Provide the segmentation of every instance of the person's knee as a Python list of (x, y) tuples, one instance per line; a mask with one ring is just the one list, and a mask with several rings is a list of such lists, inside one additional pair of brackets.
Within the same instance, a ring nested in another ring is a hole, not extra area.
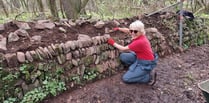
[(130, 76), (124, 75), (123, 74), (122, 80), (123, 82), (128, 84), (135, 83), (145, 83), (149, 82), (151, 78), (150, 78), (149, 74), (147, 74), (145, 75), (137, 77), (140, 79), (136, 80), (135, 79), (128, 77)]
[(122, 78), (122, 81), (125, 83), (129, 83), (127, 84), (131, 83), (130, 78), (124, 75)]
[(125, 54), (122, 53), (122, 55), (121, 53), (119, 57), (122, 62), (125, 62), (126, 60)]
[(135, 62), (136, 58), (136, 57), (137, 56), (132, 53), (121, 53), (119, 57), (122, 62), (129, 65)]

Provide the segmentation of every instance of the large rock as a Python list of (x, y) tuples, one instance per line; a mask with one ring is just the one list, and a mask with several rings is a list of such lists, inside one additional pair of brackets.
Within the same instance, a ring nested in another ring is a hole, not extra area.
[(8, 42), (12, 42), (17, 41), (20, 39), (18, 35), (16, 33), (12, 32), (8, 35)]
[(102, 21), (98, 21), (94, 26), (97, 28), (103, 28), (105, 24), (106, 23)]
[(29, 37), (29, 33), (25, 30), (23, 29), (19, 29), (14, 32), (15, 33), (19, 36), (25, 37)]
[(11, 53), (7, 54), (6, 53), (5, 58), (7, 63), (9, 67), (17, 67), (19, 65), (18, 62), (16, 53), (13, 53), (9, 54)]
[(28, 30), (32, 28), (27, 24), (29, 23), (20, 22), (16, 21), (14, 22), (20, 30), (21, 29)]

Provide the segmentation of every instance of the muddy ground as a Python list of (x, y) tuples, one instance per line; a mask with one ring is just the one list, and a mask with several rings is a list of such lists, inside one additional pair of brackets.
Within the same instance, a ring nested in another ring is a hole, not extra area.
[(157, 77), (157, 83), (153, 86), (149, 86), (145, 84), (125, 84), (120, 80), (125, 71), (106, 79), (101, 80), (87, 85), (79, 88), (72, 91), (67, 91), (55, 97), (46, 99), (43, 103), (206, 103), (201, 91), (198, 87), (198, 83), (205, 80), (209, 79), (209, 45), (207, 44), (202, 46), (194, 48), (189, 49), (189, 50), (184, 52), (184, 53), (167, 56), (164, 58), (160, 58), (159, 61), (158, 66), (155, 68), (158, 74)]

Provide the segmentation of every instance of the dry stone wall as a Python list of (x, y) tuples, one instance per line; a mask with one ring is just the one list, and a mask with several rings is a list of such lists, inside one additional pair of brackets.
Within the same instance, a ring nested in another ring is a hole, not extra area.
[[(1, 54), (2, 73), (5, 76), (10, 75), (20, 77), (18, 78), (13, 78), (12, 82), (8, 82), (0, 81), (2, 85), (0, 86), (9, 85), (8, 90), (9, 90), (9, 94), (17, 97), (21, 100), (27, 92), (43, 85), (43, 81), (45, 80), (47, 76), (51, 76), (53, 78), (59, 77), (59, 80), (64, 81), (67, 83), (71, 83), (71, 87), (73, 87), (77, 84), (82, 81), (87, 81), (91, 80), (91, 77), (86, 77), (86, 71), (96, 70), (95, 75), (100, 79), (105, 77), (110, 76), (124, 68), (123, 67), (120, 62), (118, 57), (120, 53), (120, 51), (107, 43), (107, 41), (110, 36), (108, 35), (94, 37), (75, 41), (68, 41), (64, 43), (58, 44), (52, 44), (46, 47), (39, 47), (36, 49), (31, 51), (3, 54)], [(166, 45), (165, 39), (162, 35), (156, 28), (146, 28), (148, 39), (151, 41), (156, 53), (157, 51), (161, 57), (162, 56), (166, 55), (166, 50), (168, 49)], [(127, 45), (131, 40), (130, 36), (124, 39), (114, 38), (116, 42), (123, 45)], [(9, 95), (3, 95), (4, 90), (2, 90), (1, 97), (6, 97)], [(12, 92), (16, 89), (21, 90), (17, 92), (19, 93)]]

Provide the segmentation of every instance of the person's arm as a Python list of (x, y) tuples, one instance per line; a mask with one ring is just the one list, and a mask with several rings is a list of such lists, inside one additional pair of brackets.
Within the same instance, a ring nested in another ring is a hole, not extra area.
[(117, 43), (115, 43), (112, 45), (121, 51), (126, 51), (124, 52), (130, 51), (129, 47), (127, 46), (123, 46)]
[(127, 28), (118, 28), (118, 30), (123, 32), (129, 34), (129, 29)]
[(116, 30), (123, 32), (127, 34), (129, 34), (129, 29), (128, 28), (124, 28), (117, 27), (113, 28), (114, 31), (118, 31)]
[(129, 47), (127, 46), (123, 46), (117, 43), (115, 43), (115, 41), (111, 38), (108, 39), (108, 44), (109, 44), (115, 47), (121, 51), (126, 51), (124, 52), (130, 51)]

